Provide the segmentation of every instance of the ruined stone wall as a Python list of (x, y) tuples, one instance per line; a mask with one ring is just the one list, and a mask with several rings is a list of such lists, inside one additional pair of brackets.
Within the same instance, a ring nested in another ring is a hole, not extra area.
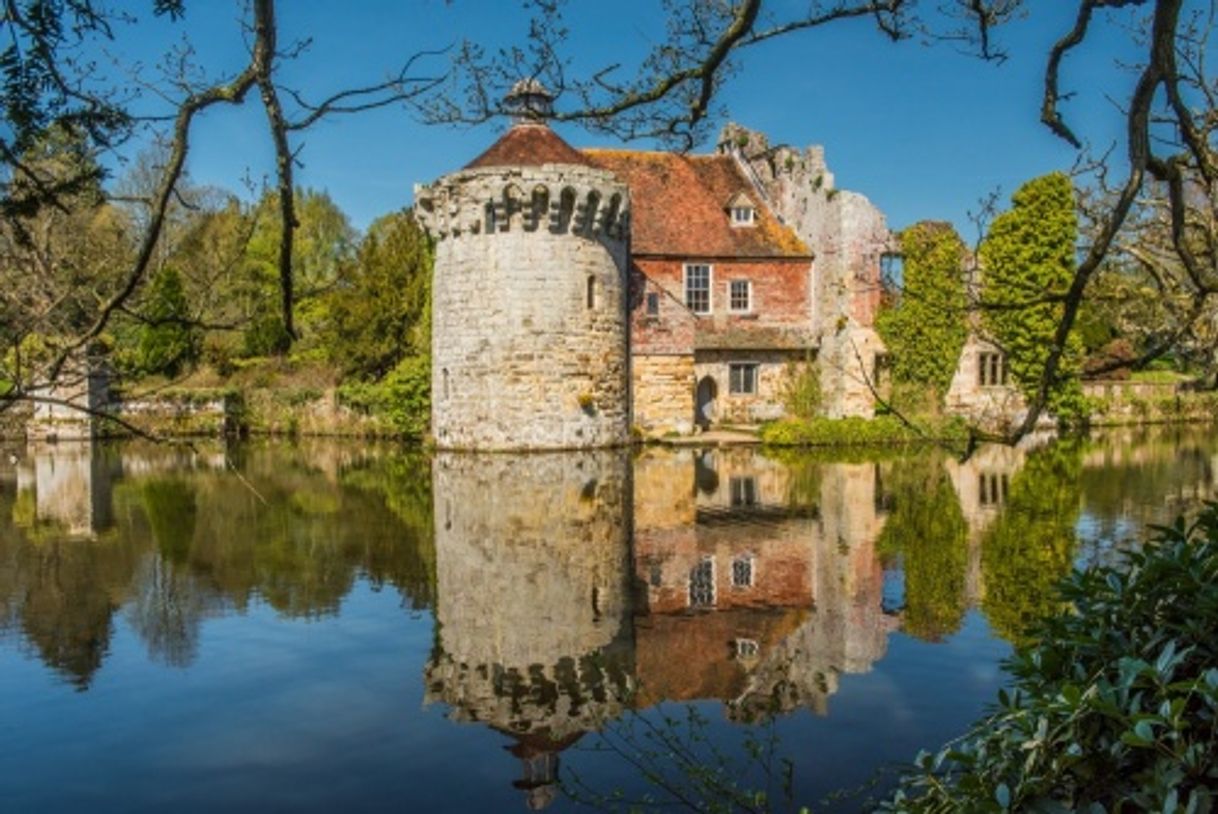
[(457, 172), (415, 192), (420, 220), (437, 241), (433, 289), (432, 432), (440, 448), (493, 450), (597, 447), (627, 442), (629, 424), (626, 299), (629, 201), (627, 188), (607, 172), (580, 166), (550, 165), (538, 168), (492, 168)]
[(30, 441), (83, 440), (94, 438), (107, 429), (101, 416), (112, 409), (110, 390), (112, 370), (103, 355), (79, 353), (69, 358), (54, 383), (34, 390), (33, 395), (48, 400), (35, 402), (24, 434)]
[[(716, 382), (717, 394), (715, 410), (717, 422), (747, 424), (754, 424), (783, 417), (786, 412), (786, 396), (793, 377), (797, 377), (809, 364), (799, 351), (732, 351), (706, 350), (697, 353), (694, 365), (697, 381), (709, 376)], [(757, 363), (757, 392), (753, 394), (730, 393), (730, 367), (732, 363)]]
[(883, 344), (873, 328), (882, 293), (880, 271), (881, 256), (893, 248), (893, 240), (884, 216), (865, 196), (838, 188), (826, 164), (823, 147), (815, 146), (800, 150), (785, 146), (771, 147), (763, 134), (733, 124), (727, 126), (720, 138), (721, 149), (736, 154), (775, 212), (803, 238), (814, 254), (813, 325), (819, 340), (824, 411), (829, 417), (874, 416), (874, 399), (868, 385), (876, 355), (883, 352)]
[(1027, 401), (1011, 379), (1007, 385), (981, 385), (980, 360), (982, 354), (1002, 353), (997, 346), (974, 333), (970, 334), (961, 352), (957, 367), (945, 398), (945, 408), (949, 414), (962, 416), (979, 427), (997, 432), (1003, 432), (1023, 421), (1027, 411)]

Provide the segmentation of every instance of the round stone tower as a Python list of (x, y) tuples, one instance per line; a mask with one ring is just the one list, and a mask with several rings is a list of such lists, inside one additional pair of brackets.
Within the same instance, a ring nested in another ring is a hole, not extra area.
[(461, 170), (415, 190), (417, 217), (436, 241), (432, 311), (432, 433), (440, 448), (492, 450), (601, 447), (625, 443), (629, 436), (627, 294), (629, 199), (626, 185), (559, 138), (544, 122), (551, 98), (537, 82), (519, 82), (507, 99), (519, 111), (514, 125), (499, 141)]

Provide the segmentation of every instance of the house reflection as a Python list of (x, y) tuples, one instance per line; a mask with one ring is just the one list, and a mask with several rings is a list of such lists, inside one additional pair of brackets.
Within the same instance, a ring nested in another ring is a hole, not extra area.
[(640, 706), (666, 700), (720, 699), (731, 717), (750, 719), (803, 706), (823, 713), (841, 672), (864, 672), (884, 653), (887, 632), (893, 623), (882, 614), (882, 573), (873, 548), (884, 518), (876, 509), (874, 464), (816, 464), (809, 495), (798, 498), (796, 479), (810, 474), (743, 449), (688, 453), (649, 449), (635, 464), (634, 557), (639, 594), (634, 617)]
[[(802, 706), (823, 713), (842, 673), (864, 672), (883, 655), (895, 619), (882, 613), (882, 571), (873, 546), (885, 521), (876, 498), (876, 464), (819, 464), (811, 475), (750, 452), (647, 449), (632, 463), (620, 453), (489, 456), (441, 454), (434, 461), (438, 643), (425, 670), (426, 701), (447, 704), (452, 720), (480, 722), (512, 736), (530, 808), (552, 799), (560, 751), (629, 710), (665, 701), (720, 700), (731, 718), (749, 720)], [(799, 476), (811, 493), (794, 496)]]

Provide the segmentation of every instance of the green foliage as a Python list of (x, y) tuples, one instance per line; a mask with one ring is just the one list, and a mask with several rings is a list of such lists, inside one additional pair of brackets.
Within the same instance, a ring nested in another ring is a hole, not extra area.
[(408, 357), (400, 362), (385, 378), (378, 382), (351, 382), (340, 387), (338, 395), (343, 404), (371, 415), (387, 419), (396, 431), (407, 437), (420, 438), (427, 433), (430, 422), (430, 359), (426, 357)]
[(823, 396), (821, 387), (819, 367), (811, 359), (803, 362), (788, 362), (782, 393), (783, 402), (788, 415), (798, 418), (809, 419), (817, 415), (823, 403)]
[[(1012, 196), (1013, 208), (995, 218), (979, 251), (983, 277), (984, 328), (1005, 352), (1009, 373), (1031, 399), (1035, 397), (1062, 314), (1061, 304), (1038, 302), (1048, 295), (1064, 295), (1074, 276), (1078, 230), (1073, 187), (1067, 175), (1057, 172), (1028, 181)], [(1082, 363), (1082, 342), (1072, 333), (1045, 405), (1063, 421), (1075, 422), (1087, 413), (1078, 378)]]
[(893, 495), (894, 508), (877, 543), (877, 549), (884, 556), (902, 556), (905, 585), (904, 631), (920, 639), (938, 641), (960, 629), (966, 609), (964, 598), (967, 566), (967, 528), (956, 493), (938, 456), (926, 456), (896, 461), (885, 477), (887, 490)]
[(917, 431), (895, 417), (882, 415), (871, 419), (852, 417), (837, 419), (822, 418), (781, 420), (763, 426), (760, 435), (764, 444), (776, 446), (809, 446), (925, 443), (934, 440), (962, 441), (967, 438), (967, 427), (961, 419), (952, 418)]
[(999, 693), (999, 706), (961, 738), (935, 755), (920, 755), (917, 772), (905, 778), (899, 791), (880, 810), (906, 812), (975, 811), (1114, 811), (1211, 812), (1218, 797), (1218, 613), (1218, 505), (1210, 504), (1190, 526), (1179, 519), (1119, 567), (1099, 566), (1075, 573), (1059, 587), (1057, 598), (1065, 607), (1036, 627), (1035, 644), (1021, 647), (1007, 665), (1014, 687)]
[[(293, 280), (296, 297), (294, 315), (302, 344), (306, 346), (324, 341), (324, 327), (329, 322), (328, 296), (334, 289), (354, 253), (355, 234), (345, 215), (326, 193), (308, 189), (297, 189), (295, 195), (298, 225), (293, 245)], [(243, 353), (246, 357), (283, 354), (293, 344), (283, 325), (278, 264), (281, 236), (277, 214), (280, 201), (275, 193), (268, 193), (259, 203), (254, 216), (257, 222), (245, 249), (242, 279), (237, 283), (248, 324), (243, 334)]]
[(190, 324), (191, 317), (180, 274), (172, 267), (165, 267), (154, 276), (141, 314), (143, 319), (138, 330), (134, 355), (129, 361), (135, 372), (143, 374), (160, 373), (169, 376), (175, 376), (200, 358), (202, 347), (202, 332)]
[(1081, 503), (1081, 448), (1077, 442), (1059, 442), (1029, 454), (1023, 468), (1011, 478), (1003, 511), (982, 539), (982, 570), (986, 588), (982, 608), (996, 633), (1015, 643), (1026, 641), (1037, 622), (1057, 609), (1056, 583), (1071, 569), (1076, 542), (1075, 525)]
[(875, 324), (890, 353), (892, 377), (895, 382), (928, 384), (942, 391), (949, 386), (968, 333), (967, 313), (968, 301), (964, 275), (965, 245), (951, 225), (938, 222), (921, 222), (903, 231), (900, 236), (901, 249), (904, 260), (901, 294), (895, 306), (882, 311)]
[(355, 264), (345, 269), (342, 283), (328, 300), (330, 315), (328, 343), (332, 359), (351, 375), (382, 377), (405, 357), (430, 355), (430, 295), (433, 254), (431, 243), (408, 209), (382, 217), (373, 223), (360, 248)]

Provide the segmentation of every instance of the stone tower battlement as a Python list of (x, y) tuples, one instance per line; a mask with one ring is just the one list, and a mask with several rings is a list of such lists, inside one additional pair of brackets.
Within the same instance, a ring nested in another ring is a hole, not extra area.
[(628, 237), (630, 217), (627, 188), (607, 171), (585, 167), (548, 165), (541, 167), (500, 167), (466, 170), (447, 176), (428, 186), (418, 186), (415, 191), (416, 213), (423, 226), (438, 240), (475, 235), (516, 231), (535, 232), (543, 228), (553, 234), (563, 234), (623, 242)]
[(628, 186), (569, 146), (540, 121), (522, 120), (466, 168), (415, 189), (417, 217), (436, 241), (432, 309), (432, 433), (441, 449), (493, 450), (583, 448), (619, 445), (629, 441), (627, 289), (628, 282), (630, 201)]

